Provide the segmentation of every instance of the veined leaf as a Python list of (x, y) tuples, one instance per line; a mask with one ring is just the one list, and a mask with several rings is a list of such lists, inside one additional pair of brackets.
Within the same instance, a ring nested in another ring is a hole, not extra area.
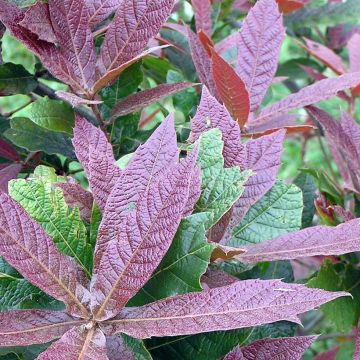
[(105, 19), (113, 12), (117, 9), (117, 7), (121, 4), (122, 0), (85, 0), (85, 3), (88, 10), (89, 16), (89, 22), (90, 26), (94, 26), (96, 25)]
[(174, 0), (123, 0), (119, 6), (115, 16), (107, 30), (100, 54), (100, 60), (98, 63), (99, 70), (102, 75), (121, 66), (137, 56), (142, 52), (151, 38), (157, 34), (173, 8)]
[(358, 52), (355, 50), (359, 48), (358, 47), (360, 43), (360, 34), (355, 33), (351, 38), (348, 43), (349, 58), (351, 71), (354, 72), (360, 71), (360, 58)]
[(285, 35), (285, 30), (282, 24), (282, 18), (275, 0), (259, 0), (256, 4), (250, 11), (245, 20), (237, 37), (238, 59), (236, 69), (240, 77), (245, 84), (250, 97), (251, 109), (252, 112), (256, 111), (260, 105), (276, 73), (281, 46)]
[(96, 56), (93, 36), (89, 24), (89, 15), (84, 0), (51, 0), (49, 3), (50, 14), (55, 33), (59, 43), (61, 52), (71, 65), (74, 73), (85, 90), (90, 89), (95, 81), (95, 74)]
[(20, 160), (19, 154), (15, 148), (2, 139), (0, 137), (0, 157), (9, 160), (13, 162), (19, 162)]
[(1, 327), (0, 334), (0, 346), (27, 345), (31, 345), (35, 343), (45, 343), (62, 336), (63, 333), (75, 326), (83, 324), (85, 321), (71, 316), (63, 312), (59, 312), (40, 310), (17, 310), (15, 311), (0, 313), (0, 323)]
[(200, 147), (198, 163), (201, 168), (202, 182), (202, 193), (200, 199), (196, 205), (196, 212), (210, 212), (214, 215), (208, 226), (209, 227), (217, 223), (220, 219), (231, 207), (239, 198), (244, 191), (244, 184), (252, 174), (250, 171), (241, 172), (240, 167), (224, 168), (224, 159), (222, 154), (223, 150), (223, 143), (221, 139), (221, 132), (217, 129), (213, 129), (203, 134), (200, 138)]
[(196, 28), (197, 32), (203, 31), (208, 37), (211, 37), (212, 31), (212, 22), (211, 15), (212, 9), (210, 0), (192, 0), (192, 5), (194, 10), (195, 16), (195, 20)]
[(28, 94), (36, 88), (37, 83), (33, 75), (26, 71), (23, 66), (11, 63), (8, 63), (0, 65), (0, 92), (1, 96), (4, 96), (18, 94)]
[(102, 104), (102, 101), (98, 100), (91, 100), (85, 99), (72, 93), (71, 93), (64, 91), (56, 91), (55, 93), (58, 98), (65, 101), (73, 107), (73, 108), (78, 107), (82, 105), (97, 105)]
[[(106, 249), (102, 254), (95, 279), (91, 284), (92, 294), (92, 308), (96, 319), (108, 319), (117, 314), (120, 310), (138, 291), (147, 281), (160, 263), (163, 257), (169, 248), (178, 227), (188, 200), (190, 183), (193, 171), (196, 166), (197, 150), (195, 149), (179, 164), (170, 168), (157, 182), (150, 185), (141, 196), (134, 209), (121, 221), (117, 220), (109, 226), (109, 230), (113, 235), (108, 243)], [(151, 262), (147, 261), (151, 253)], [(106, 211), (104, 218), (108, 216)]]
[(294, 185), (287, 185), (279, 181), (264, 197), (251, 207), (239, 225), (234, 228), (229, 245), (239, 247), (246, 245), (256, 244), (299, 229), (301, 228), (301, 224), (303, 205), (302, 193), (300, 189)]
[(82, 165), (88, 178), (91, 190), (96, 201), (100, 208), (104, 210), (107, 199), (121, 173), (120, 168), (116, 165), (111, 144), (108, 141), (103, 131), (99, 128), (95, 127), (83, 118), (77, 117), (74, 132), (73, 142), (77, 157)]
[(205, 235), (206, 229), (206, 225), (209, 221), (210, 213), (197, 213), (182, 220), (169, 250), (160, 264), (144, 287), (140, 291), (130, 302), (130, 306), (141, 305), (152, 302), (156, 300), (189, 292), (202, 290), (200, 283), (200, 279), (206, 270), (214, 247), (207, 242)]
[(23, 164), (18, 164), (14, 163), (16, 164), (11, 164), (1, 169), (0, 170), (0, 191), (7, 193), (8, 193), (8, 184), (10, 180), (18, 178), (17, 177), (23, 168)]
[(85, 277), (78, 265), (57, 250), (53, 242), (39, 225), (29, 217), (25, 211), (13, 200), (5, 194), (0, 194), (0, 234), (1, 238), (0, 247), (0, 255), (4, 257), (7, 262), (18, 270), (25, 278), (44, 291), (55, 298), (66, 303), (68, 307), (68, 311), (73, 314), (86, 316), (89, 313), (79, 299), (87, 290), (80, 285), (84, 282)]
[(86, 360), (90, 360), (94, 359), (99, 360), (109, 360), (106, 354), (106, 338), (100, 329), (94, 328), (89, 330), (79, 327), (73, 327), (62, 336), (61, 339), (54, 343), (36, 359), (41, 360), (67, 360), (76, 358)]
[(211, 68), (216, 88), (222, 101), (233, 117), (239, 124), (242, 129), (248, 120), (250, 109), (250, 103), (249, 94), (242, 79), (237, 74), (233, 68), (219, 55), (212, 48), (212, 55)]
[(74, 258), (90, 278), (92, 265), (92, 248), (87, 242), (86, 228), (80, 217), (79, 209), (74, 208), (71, 212), (66, 203), (61, 189), (53, 187), (52, 183), (40, 179), (26, 180), (21, 179), (10, 182), (9, 191), (12, 198), (16, 200), (27, 212), (30, 216), (42, 226), (46, 232), (53, 240), (60, 251)]
[(206, 290), (200, 293), (192, 293), (162, 300), (136, 308), (124, 308), (116, 318), (104, 321), (104, 330), (108, 335), (122, 332), (137, 338), (148, 338), (154, 336), (170, 336), (191, 334), (219, 330), (228, 330), (235, 327), (239, 328), (274, 322), (280, 320), (299, 321), (297, 315), (322, 304), (348, 294), (343, 292), (334, 293), (316, 289), (317, 290), (307, 288), (302, 285), (284, 283), (279, 280), (248, 280), (235, 283), (231, 285), (214, 289)]

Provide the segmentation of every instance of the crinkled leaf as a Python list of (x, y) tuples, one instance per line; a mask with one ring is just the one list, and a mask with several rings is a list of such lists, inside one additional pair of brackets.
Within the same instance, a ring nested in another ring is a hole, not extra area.
[(54, 343), (36, 359), (41, 360), (67, 360), (71, 359), (94, 360), (111, 360), (107, 357), (106, 350), (106, 340), (105, 336), (99, 328), (93, 328), (88, 330), (84, 327), (73, 327), (61, 337), (61, 339)]
[(245, 84), (250, 97), (251, 109), (253, 113), (260, 105), (276, 73), (281, 45), (284, 39), (285, 31), (282, 22), (282, 18), (275, 0), (259, 0), (251, 10), (247, 16), (242, 26), (237, 38), (238, 58), (236, 69), (240, 77)]
[(140, 110), (166, 97), (173, 95), (195, 85), (191, 83), (177, 83), (175, 84), (161, 84), (154, 88), (149, 89), (133, 94), (116, 104), (112, 110), (111, 115), (112, 119), (132, 113)]
[(11, 128), (5, 131), (4, 136), (14, 144), (27, 150), (32, 152), (43, 151), (48, 154), (61, 154), (70, 158), (75, 158), (74, 150), (72, 145), (70, 136), (67, 134), (47, 130), (37, 125), (32, 121), (26, 118), (13, 118), (10, 122)]
[(239, 247), (259, 243), (293, 231), (301, 229), (301, 223), (303, 207), (302, 191), (294, 185), (287, 185), (282, 182), (278, 182), (266, 195), (253, 206), (249, 210), (239, 225), (234, 228), (229, 245)]
[(206, 270), (213, 250), (213, 246), (207, 243), (205, 235), (206, 225), (211, 214), (207, 213), (198, 213), (182, 220), (174, 239), (169, 249), (164, 258), (147, 283), (130, 302), (130, 306), (142, 305), (156, 300), (189, 292), (202, 290), (200, 283), (200, 279)]
[(89, 14), (84, 0), (51, 0), (49, 3), (50, 14), (55, 33), (59, 43), (61, 52), (71, 65), (74, 73), (78, 79), (80, 83), (86, 90), (91, 88), (95, 81), (95, 74), (96, 56), (93, 36), (89, 24)]
[(248, 120), (250, 109), (250, 103), (249, 94), (242, 79), (237, 74), (233, 68), (219, 55), (212, 49), (212, 55), (211, 68), (216, 88), (222, 101), (233, 117), (239, 124), (241, 128), (245, 125)]
[(8, 184), (10, 180), (15, 179), (16, 179), (23, 167), (23, 165), (21, 164), (15, 164), (17, 163), (6, 166), (2, 169), (0, 169), (0, 193), (1, 191), (7, 193), (8, 193)]
[(197, 32), (203, 31), (208, 37), (211, 37), (212, 31), (212, 22), (211, 15), (212, 11), (211, 2), (210, 0), (192, 0), (192, 5), (194, 10), (195, 16), (195, 20), (196, 28)]
[(106, 33), (104, 41), (102, 45), (98, 65), (99, 70), (102, 75), (121, 66), (137, 56), (142, 52), (151, 38), (157, 34), (169, 15), (173, 7), (174, 0), (124, 0), (120, 4), (114, 17)]
[(244, 192), (244, 184), (252, 174), (250, 171), (241, 172), (240, 167), (224, 168), (223, 147), (223, 143), (220, 130), (213, 129), (203, 134), (200, 138), (200, 148), (198, 162), (201, 169), (201, 174), (202, 182), (201, 187), (202, 191), (200, 199), (196, 205), (196, 212), (210, 212), (214, 215), (208, 226), (210, 227), (218, 222), (220, 219), (231, 207)]
[(86, 228), (80, 217), (80, 211), (76, 208), (70, 211), (61, 189), (53, 187), (52, 183), (46, 181), (34, 179), (27, 180), (19, 179), (10, 183), (9, 188), (10, 196), (20, 204), (34, 220), (42, 226), (46, 232), (53, 240), (60, 251), (74, 258), (90, 278), (92, 264), (92, 248), (87, 242)]
[(96, 25), (101, 22), (105, 19), (113, 12), (117, 9), (117, 8), (122, 2), (122, 0), (85, 0), (85, 3), (88, 10), (89, 16), (89, 24), (92, 26)]
[(222, 359), (224, 360), (245, 360), (245, 359), (242, 352), (240, 347), (237, 347), (235, 348)]
[(139, 338), (147, 338), (153, 336), (169, 336), (182, 335), (219, 330), (229, 330), (235, 328), (248, 327), (280, 320), (299, 321), (297, 315), (339, 297), (349, 295), (343, 292), (334, 293), (306, 288), (302, 285), (283, 283), (279, 280), (248, 280), (235, 283), (228, 286), (204, 291), (200, 293), (192, 293), (162, 300), (137, 308), (124, 308), (115, 319), (107, 320), (104, 324), (104, 330), (110, 334), (121, 332)]
[(285, 114), (292, 110), (310, 105), (329, 98), (336, 95), (339, 92), (355, 86), (360, 83), (360, 73), (350, 73), (352, 74), (347, 74), (334, 78), (330, 78), (319, 81), (312, 85), (306, 87), (295, 93), (290, 95), (276, 103), (265, 108), (256, 119), (253, 123), (261, 123), (273, 117)]
[[(167, 173), (162, 176), (157, 183), (151, 184), (142, 194), (134, 209), (125, 217), (110, 224), (108, 231), (113, 234), (101, 256), (96, 276), (91, 286), (92, 292), (92, 309), (97, 319), (108, 319), (117, 314), (120, 310), (143, 286), (160, 263), (170, 246), (180, 222), (187, 202), (191, 177), (195, 166), (198, 151), (194, 150), (179, 164), (170, 168)], [(108, 216), (108, 205), (104, 217)]]
[(84, 169), (89, 181), (90, 187), (96, 202), (102, 210), (104, 210), (107, 199), (121, 173), (120, 168), (116, 165), (111, 144), (108, 141), (103, 131), (99, 128), (97, 128), (84, 119), (77, 116), (74, 132), (73, 144), (76, 152), (76, 155)]
[(52, 131), (61, 132), (72, 134), (75, 121), (74, 112), (70, 106), (62, 101), (54, 100), (47, 98), (41, 98), (32, 103), (19, 111), (13, 114), (13, 118), (27, 118), (39, 126)]
[(102, 103), (102, 101), (98, 100), (90, 100), (82, 98), (72, 93), (67, 92), (63, 91), (56, 91), (56, 96), (62, 100), (63, 100), (70, 104), (73, 108), (78, 107), (82, 105), (97, 105)]
[(355, 219), (335, 227), (321, 226), (311, 227), (295, 232), (255, 245), (247, 247), (247, 251), (244, 255), (239, 255), (239, 259), (243, 262), (248, 263), (255, 263), (263, 261), (272, 261), (286, 259), (294, 259), (300, 257), (323, 255), (340, 255), (356, 251), (359, 251), (360, 245), (359, 229), (360, 225), (359, 220)]
[(23, 66), (10, 63), (6, 63), (0, 66), (0, 95), (5, 96), (17, 94), (28, 94), (36, 88), (37, 83), (33, 75), (26, 71)]
[(84, 321), (62, 312), (58, 312), (42, 310), (18, 310), (14, 311), (0, 313), (0, 323), (1, 327), (0, 334), (0, 346), (20, 346), (31, 345), (35, 343), (46, 343), (60, 337), (68, 330), (77, 325), (81, 325)]
[(56, 248), (52, 240), (44, 231), (39, 224), (33, 221), (21, 207), (13, 200), (5, 194), (0, 194), (0, 234), (1, 238), (0, 247), (0, 254), (28, 280), (41, 289), (53, 297), (66, 303), (70, 313), (86, 316), (87, 311), (79, 299), (83, 297), (86, 291), (81, 284), (84, 283), (85, 276), (79, 267), (69, 258), (59, 252)]
[(174, 119), (171, 114), (155, 131), (145, 144), (139, 147), (133, 156), (129, 164), (124, 172), (113, 188), (107, 203), (103, 220), (99, 230), (99, 234), (97, 244), (97, 250), (95, 256), (95, 268), (98, 266), (103, 252), (106, 248), (108, 243), (114, 236), (120, 220), (130, 211), (141, 197), (143, 192), (147, 189), (167, 172), (169, 168), (178, 162), (179, 150), (178, 152), (176, 134), (174, 127)]

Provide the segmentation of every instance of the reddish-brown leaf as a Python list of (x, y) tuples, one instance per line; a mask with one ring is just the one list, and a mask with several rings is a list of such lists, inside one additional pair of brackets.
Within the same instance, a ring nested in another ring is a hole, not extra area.
[(277, 1), (279, 8), (280, 11), (285, 14), (299, 10), (303, 8), (305, 4), (301, 1), (297, 0), (277, 0)]

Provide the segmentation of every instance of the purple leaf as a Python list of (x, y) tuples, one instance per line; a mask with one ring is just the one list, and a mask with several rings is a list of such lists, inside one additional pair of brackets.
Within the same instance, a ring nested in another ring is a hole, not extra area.
[(202, 277), (201, 280), (202, 286), (204, 286), (204, 289), (209, 288), (217, 288), (230, 285), (235, 283), (239, 281), (239, 279), (221, 270), (216, 269), (212, 269), (209, 267), (206, 272)]
[(152, 184), (141, 196), (134, 210), (112, 229), (114, 235), (109, 242), (101, 258), (97, 273), (91, 287), (93, 296), (92, 301), (92, 309), (96, 319), (108, 319), (116, 315), (121, 309), (139, 290), (147, 281), (162, 259), (169, 248), (177, 230), (187, 202), (191, 177), (194, 170), (198, 150), (194, 150), (179, 164), (169, 169), (167, 173), (156, 183)]
[(20, 25), (38, 36), (39, 39), (46, 41), (50, 43), (57, 43), (57, 38), (54, 32), (50, 17), (49, 6), (47, 3), (43, 3), (37, 2), (33, 6), (29, 7), (25, 13), (23, 20), (18, 24)]
[(85, 276), (79, 266), (72, 260), (59, 252), (56, 248), (52, 240), (44, 231), (40, 225), (32, 220), (26, 212), (13, 200), (5, 194), (0, 194), (0, 255), (15, 268), (28, 280), (41, 289), (57, 299), (65, 302), (68, 308), (68, 312), (75, 315), (87, 316), (88, 312), (82, 303), (81, 299), (85, 296), (87, 291), (81, 284), (85, 284)]
[(66, 202), (69, 207), (74, 208), (79, 208), (80, 212), (82, 218), (89, 223), (90, 223), (92, 213), (93, 205), (93, 197), (91, 193), (83, 189), (79, 184), (75, 183), (56, 183), (55, 186), (63, 190), (64, 197)]
[(110, 25), (101, 48), (100, 57), (98, 64), (99, 70), (102, 75), (120, 66), (140, 54), (144, 49), (151, 38), (157, 34), (171, 12), (175, 0), (124, 0), (120, 4), (113, 20)]
[(334, 227), (322, 226), (317, 226), (280, 236), (274, 239), (254, 245), (245, 247), (246, 253), (237, 256), (238, 259), (245, 263), (256, 263), (258, 262), (291, 259), (302, 257), (322, 255), (326, 256), (331, 255), (341, 255), (360, 250), (360, 238), (359, 234), (360, 226), (360, 219), (355, 219)]
[(223, 153), (226, 167), (234, 166), (242, 150), (241, 139), (241, 134), (239, 126), (231, 117), (226, 108), (217, 101), (214, 97), (210, 95), (209, 91), (204, 85), (202, 93), (201, 101), (197, 109), (197, 112), (195, 116), (191, 121), (191, 133), (189, 137), (189, 141), (192, 142), (196, 141), (201, 135), (203, 133), (213, 128), (218, 128), (223, 133), (224, 148)]
[(36, 359), (40, 360), (106, 360), (110, 360), (106, 354), (106, 339), (101, 330), (95, 327), (88, 329), (84, 326), (82, 327), (74, 327), (63, 335), (60, 340), (59, 340), (52, 345)]
[(244, 170), (251, 169), (255, 173), (245, 184), (245, 190), (243, 194), (233, 207), (232, 214), (227, 230), (221, 242), (225, 244), (230, 240), (232, 230), (243, 218), (249, 209), (270, 190), (275, 183), (278, 170), (280, 166), (284, 139), (286, 131), (281, 130), (272, 134), (261, 137), (255, 140), (249, 140), (245, 145), (243, 150), (237, 160), (237, 164)]
[(56, 91), (56, 96), (61, 99), (69, 103), (73, 108), (83, 105), (96, 105), (101, 104), (104, 102), (102, 101), (96, 100), (92, 100), (84, 99), (74, 94), (68, 92), (62, 91)]
[(211, 15), (212, 9), (210, 0), (192, 0), (192, 5), (194, 10), (195, 16), (195, 20), (196, 28), (197, 32), (203, 31), (209, 38), (211, 38), (212, 30), (212, 22)]
[(359, 321), (356, 332), (355, 347), (354, 353), (353, 360), (360, 360), (360, 321)]
[(265, 108), (252, 124), (261, 123), (273, 117), (286, 114), (290, 111), (295, 109), (304, 107), (329, 98), (336, 95), (339, 92), (355, 86), (360, 83), (360, 73), (355, 73), (347, 74), (334, 78), (330, 78), (319, 81), (312, 85), (305, 87), (298, 92), (290, 95), (276, 103)]
[(211, 49), (212, 55), (211, 68), (216, 88), (222, 101), (233, 117), (239, 124), (242, 129), (249, 119), (250, 103), (249, 94), (242, 79), (237, 74), (233, 68), (222, 57), (216, 53), (214, 49)]
[(185, 83), (165, 84), (161, 84), (153, 88), (138, 92), (125, 98), (114, 106), (111, 113), (111, 118), (114, 119), (121, 116), (127, 115), (140, 110), (148, 106), (153, 103), (191, 87), (195, 85), (192, 83)]
[(62, 336), (67, 331), (76, 325), (80, 325), (85, 323), (85, 321), (71, 316), (66, 313), (42, 310), (20, 310), (18, 311), (4, 312), (0, 313), (0, 346), (22, 346), (31, 345), (35, 343), (46, 343)]
[(107, 339), (106, 343), (107, 347), (107, 354), (110, 360), (134, 360), (135, 356), (133, 351), (125, 342), (121, 336), (108, 336)]
[(103, 252), (106, 248), (109, 242), (116, 234), (119, 223), (121, 218), (127, 215), (130, 206), (136, 204), (144, 192), (165, 173), (178, 162), (179, 153), (177, 145), (176, 133), (174, 127), (174, 119), (171, 114), (156, 130), (144, 145), (140, 146), (135, 153), (126, 169), (114, 187), (107, 202), (102, 222), (99, 230), (94, 265), (96, 270)]
[(124, 0), (85, 0), (85, 3), (88, 10), (89, 16), (89, 22), (90, 26), (94, 26), (106, 19), (110, 14), (116, 10), (123, 1)]
[[(239, 347), (236, 348), (223, 359), (226, 360), (241, 360), (239, 359), (248, 360), (261, 359), (272, 360), (279, 359), (280, 356), (282, 360), (301, 360), (305, 352), (317, 338), (317, 336), (304, 336), (302, 337), (276, 338), (277, 339), (270, 338), (266, 338), (255, 342), (240, 349)], [(240, 353), (243, 357), (238, 357)]]
[(211, 61), (205, 49), (200, 41), (198, 37), (190, 28), (186, 27), (188, 41), (190, 46), (191, 54), (200, 82), (204, 84), (209, 90), (213, 96), (217, 96), (217, 93), (214, 80), (212, 75), (211, 68)]
[(8, 193), (8, 182), (13, 179), (16, 179), (18, 175), (21, 171), (23, 166), (22, 164), (18, 164), (14, 163), (16, 164), (11, 164), (7, 166), (2, 169), (0, 169), (0, 192)]
[(349, 294), (342, 292), (335, 293), (317, 289), (309, 289), (302, 285), (284, 283), (279, 280), (247, 280), (237, 282), (229, 286), (207, 290), (200, 293), (191, 293), (162, 300), (143, 306), (135, 308), (124, 308), (117, 317), (103, 323), (105, 333), (110, 335), (121, 332), (137, 338), (148, 338), (154, 336), (172, 336), (193, 334), (197, 333), (248, 327), (283, 320), (299, 323), (298, 315), (329, 301)]
[(91, 88), (95, 81), (95, 74), (96, 56), (93, 36), (90, 28), (88, 24), (88, 11), (83, 0), (50, 0), (49, 6), (52, 23), (60, 46), (60, 50), (72, 66), (75, 74), (79, 80), (80, 84), (87, 90)]
[[(314, 358), (314, 360), (336, 360), (336, 356), (339, 351), (339, 347), (336, 347), (328, 351), (321, 353)], [(353, 359), (355, 360), (360, 360), (360, 357), (356, 358)]]
[(360, 34), (355, 33), (351, 38), (348, 44), (349, 57), (350, 65), (351, 72), (356, 72), (360, 71), (360, 58), (359, 54), (360, 42)]
[(240, 31), (238, 39), (238, 54), (237, 71), (241, 79), (243, 80), (250, 95), (251, 111), (255, 112), (260, 105), (275, 75), (277, 68), (281, 45), (285, 35), (285, 30), (282, 23), (282, 18), (275, 0), (260, 0), (256, 4), (250, 11), (245, 20)]
[(0, 139), (0, 157), (11, 161), (18, 162), (20, 159), (19, 155), (14, 147), (2, 139)]
[(115, 163), (112, 147), (102, 130), (95, 127), (83, 118), (77, 117), (75, 126), (73, 143), (77, 157), (82, 165), (88, 178), (92, 192), (97, 203), (102, 210), (104, 210), (107, 199), (121, 173), (120, 169)]
[(236, 48), (238, 40), (239, 34), (240, 33), (236, 32), (228, 36), (222, 40), (218, 42), (215, 46), (216, 51), (220, 54), (222, 54)]

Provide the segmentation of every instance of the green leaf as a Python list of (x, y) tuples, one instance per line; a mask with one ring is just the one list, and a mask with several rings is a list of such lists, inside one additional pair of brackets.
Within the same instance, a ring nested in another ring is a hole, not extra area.
[(33, 75), (28, 72), (23, 66), (11, 63), (7, 63), (0, 66), (0, 94), (3, 96), (18, 94), (27, 94), (36, 89), (37, 83)]
[(39, 126), (46, 129), (57, 132), (62, 132), (71, 134), (74, 126), (75, 120), (74, 112), (70, 105), (63, 101), (53, 100), (46, 97), (37, 100), (24, 108), (15, 113), (12, 117), (15, 118), (20, 117), (27, 118)]
[(211, 214), (207, 213), (194, 214), (182, 220), (175, 237), (169, 250), (159, 266), (145, 286), (139, 292), (130, 302), (130, 306), (138, 306), (160, 299), (190, 292), (198, 291), (202, 290), (200, 279), (207, 269), (214, 247), (207, 242), (205, 234), (206, 230), (205, 226), (209, 221)]
[(67, 157), (75, 158), (74, 151), (70, 135), (66, 134), (47, 130), (37, 125), (27, 118), (13, 118), (10, 122), (11, 128), (5, 131), (4, 136), (15, 145), (32, 152), (43, 151), (48, 154), (61, 154)]
[(96, 243), (97, 239), (98, 231), (102, 218), (101, 210), (100, 209), (98, 205), (94, 202), (93, 205), (91, 217), (90, 221), (89, 234), (89, 241), (92, 247), (95, 248)]
[(303, 194), (303, 199), (304, 207), (302, 217), (302, 228), (308, 227), (312, 225), (313, 219), (315, 212), (315, 206), (314, 201), (316, 197), (316, 193), (317, 189), (313, 177), (305, 173), (300, 173), (294, 181), (294, 184), (302, 190)]
[(242, 172), (239, 167), (228, 168), (224, 168), (224, 161), (222, 153), (223, 149), (223, 143), (220, 130), (213, 129), (203, 134), (200, 138), (200, 149), (197, 161), (201, 168), (202, 184), (202, 192), (201, 197), (196, 206), (196, 212), (211, 212), (213, 215), (212, 221), (207, 225), (210, 227), (217, 223), (221, 218), (241, 196), (244, 190), (244, 184), (252, 174), (251, 170)]
[(151, 360), (152, 358), (150, 354), (146, 348), (143, 341), (133, 338), (124, 334), (120, 336), (122, 336), (125, 343), (133, 352), (134, 357), (133, 360)]
[(279, 181), (274, 186), (267, 194), (250, 209), (242, 221), (233, 231), (229, 246), (239, 247), (245, 245), (256, 244), (296, 230), (300, 229), (302, 216), (303, 207), (302, 192), (296, 185), (288, 185)]
[(66, 203), (61, 189), (52, 186), (51, 182), (44, 180), (44, 178), (26, 180), (22, 179), (11, 181), (9, 184), (9, 193), (28, 213), (31, 217), (41, 225), (49, 236), (53, 239), (59, 250), (75, 259), (82, 267), (89, 277), (91, 277), (92, 261), (92, 247), (87, 241), (86, 230), (85, 226), (81, 219), (79, 209), (75, 208), (70, 210)]
[[(312, 288), (318, 288), (330, 291), (355, 291), (355, 295), (359, 296), (360, 294), (359, 281), (360, 271), (347, 269), (344, 279), (337, 271), (335, 265), (328, 260), (325, 260), (315, 277), (310, 280), (307, 285)], [(350, 331), (357, 321), (359, 316), (360, 299), (345, 297), (343, 298), (339, 298), (321, 306), (321, 308), (327, 319), (333, 326), (335, 331), (344, 332)]]

